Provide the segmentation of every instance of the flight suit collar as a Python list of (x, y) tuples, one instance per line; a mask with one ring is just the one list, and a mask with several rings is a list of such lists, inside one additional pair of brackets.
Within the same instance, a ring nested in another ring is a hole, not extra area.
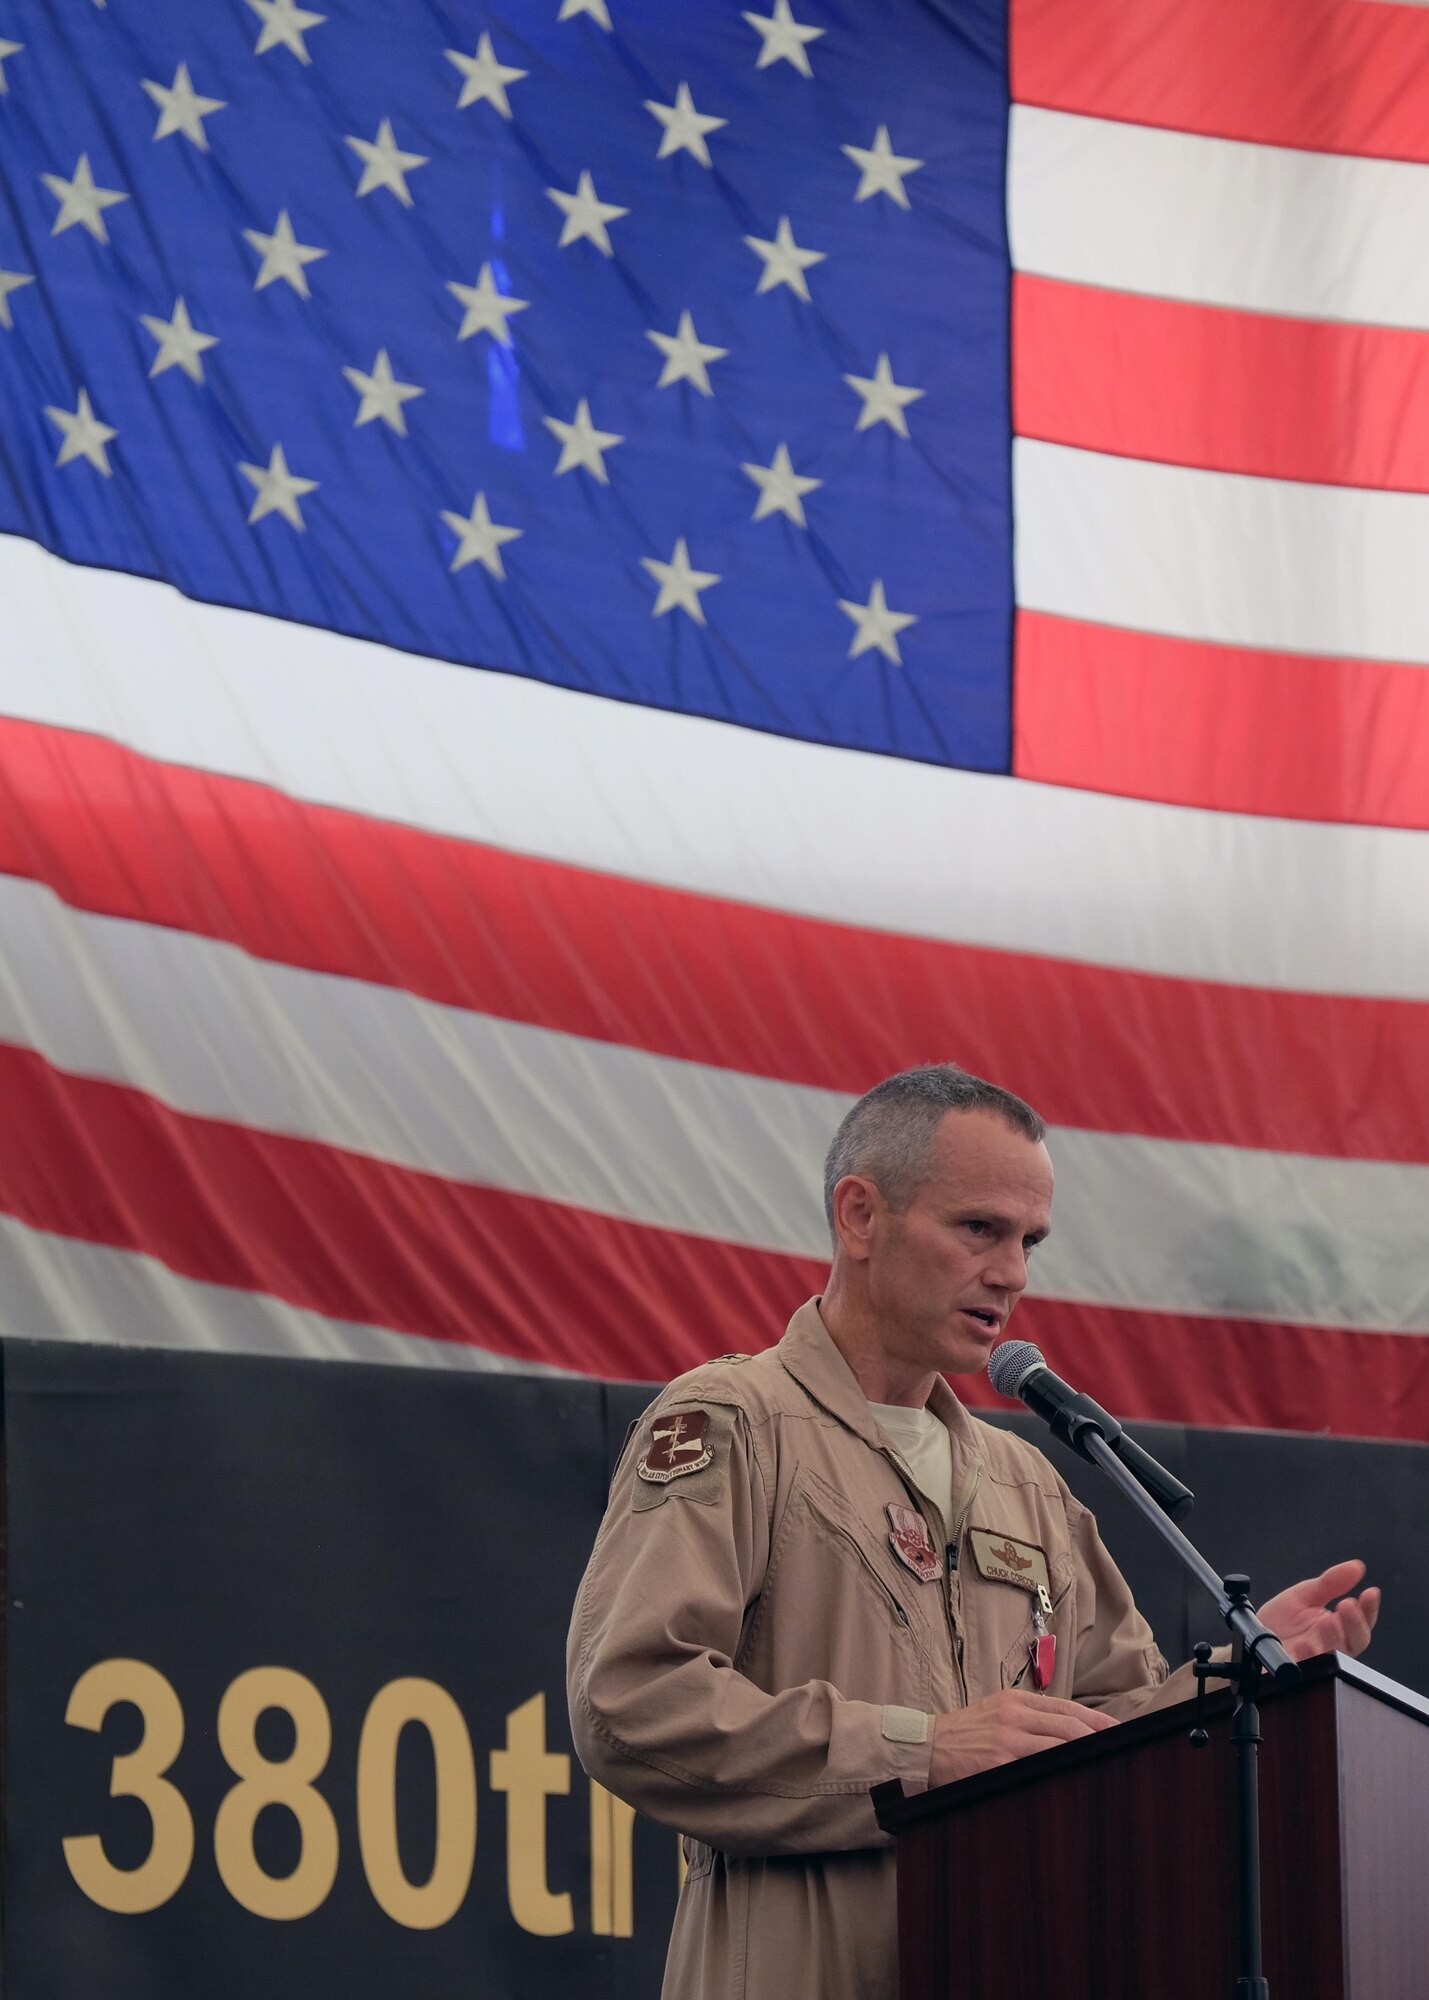
[[(883, 1440), (866, 1394), (826, 1328), (819, 1311), (820, 1299), (812, 1298), (794, 1313), (777, 1351), (784, 1368), (822, 1407), (874, 1449), (883, 1449)], [(969, 1463), (983, 1459), (979, 1429), (944, 1378), (936, 1377), (928, 1406), (949, 1429), (956, 1452), (968, 1454)]]

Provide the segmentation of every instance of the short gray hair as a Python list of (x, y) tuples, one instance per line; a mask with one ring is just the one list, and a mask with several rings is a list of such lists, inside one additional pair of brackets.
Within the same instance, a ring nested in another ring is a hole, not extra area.
[(1034, 1109), (1011, 1091), (974, 1075), (950, 1062), (914, 1067), (886, 1078), (861, 1097), (844, 1117), (829, 1148), (824, 1166), (824, 1204), (831, 1235), (836, 1242), (833, 1199), (838, 1182), (852, 1173), (872, 1179), (895, 1212), (905, 1210), (925, 1178), (930, 1141), (943, 1117), (950, 1111), (988, 1110), (1035, 1143), (1045, 1138), (1046, 1123)]

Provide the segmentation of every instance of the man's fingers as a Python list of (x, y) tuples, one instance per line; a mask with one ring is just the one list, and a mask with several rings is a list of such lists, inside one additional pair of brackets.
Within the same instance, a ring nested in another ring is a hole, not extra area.
[(1095, 1733), (1111, 1725), (1111, 1719), (1073, 1703), (1062, 1701), (1037, 1702), (1035, 1707), (1018, 1719), (1029, 1735), (1057, 1741), (1071, 1740)]
[(1342, 1634), (1342, 1622), (1337, 1612), (1326, 1612), (1318, 1618), (1313, 1629), (1313, 1644), (1316, 1652), (1323, 1653), (1338, 1650)]
[(1336, 1650), (1356, 1657), (1368, 1647), (1370, 1637), (1368, 1625), (1362, 1616), (1343, 1606), (1338, 1613), (1340, 1628), (1335, 1644)]
[(1324, 1604), (1351, 1591), (1363, 1578), (1366, 1566), (1361, 1559), (1347, 1559), (1329, 1567), (1317, 1577), (1307, 1580), (1297, 1587), (1319, 1603)]
[(1337, 1649), (1356, 1657), (1369, 1646), (1372, 1621), (1360, 1600), (1350, 1597), (1339, 1604), (1331, 1615), (1339, 1621), (1339, 1635), (1335, 1643)]
[(1049, 1696), (1035, 1696), (1029, 1697), (1038, 1713), (1060, 1715), (1080, 1721), (1090, 1729), (1095, 1730), (1112, 1726), (1115, 1719), (1075, 1701)]

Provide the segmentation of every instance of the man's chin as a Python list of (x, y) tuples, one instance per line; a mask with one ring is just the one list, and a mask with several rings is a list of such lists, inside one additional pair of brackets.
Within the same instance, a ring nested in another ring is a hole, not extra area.
[(1003, 1336), (1004, 1329), (999, 1322), (988, 1326), (959, 1313), (954, 1323), (947, 1328), (941, 1344), (943, 1351), (941, 1370), (947, 1374), (974, 1374), (984, 1369), (994, 1347)]

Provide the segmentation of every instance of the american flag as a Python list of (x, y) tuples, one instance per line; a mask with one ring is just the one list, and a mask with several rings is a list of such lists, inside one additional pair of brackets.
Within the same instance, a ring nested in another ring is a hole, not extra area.
[(1429, 9), (1369, 0), (1011, 0), (678, 0), (210, 0), (0, 0), (0, 1325), (8, 1333), (662, 1377), (716, 1351), (764, 1344), (823, 1274), (819, 1158), (852, 1096), (906, 1063), (950, 1056), (1023, 1092), (1049, 1116), (1060, 1191), (1020, 1328), (1128, 1415), (1417, 1437), (1429, 1418), (1429, 256)]

